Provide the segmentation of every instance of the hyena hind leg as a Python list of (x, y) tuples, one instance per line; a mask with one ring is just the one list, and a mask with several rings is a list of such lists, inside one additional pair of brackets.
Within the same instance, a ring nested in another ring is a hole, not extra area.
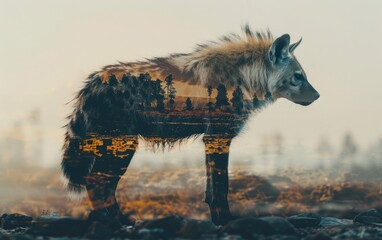
[(134, 136), (117, 140), (117, 141), (112, 140), (110, 145), (104, 141), (104, 145), (113, 149), (112, 152), (104, 154), (100, 157), (97, 157), (89, 176), (86, 179), (86, 188), (93, 210), (89, 216), (89, 220), (106, 221), (116, 221), (121, 224), (132, 224), (128, 218), (123, 215), (115, 195), (117, 186), (121, 178), (125, 173), (137, 148), (138, 140), (136, 136)]

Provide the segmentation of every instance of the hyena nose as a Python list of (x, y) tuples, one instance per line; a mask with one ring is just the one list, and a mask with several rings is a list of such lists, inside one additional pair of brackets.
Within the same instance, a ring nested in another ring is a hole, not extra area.
[(317, 91), (314, 96), (315, 100), (317, 100), (320, 96), (320, 95)]

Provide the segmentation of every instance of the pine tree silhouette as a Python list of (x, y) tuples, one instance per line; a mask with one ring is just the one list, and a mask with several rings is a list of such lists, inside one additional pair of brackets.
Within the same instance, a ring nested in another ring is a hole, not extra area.
[(156, 109), (159, 111), (163, 111), (164, 109), (164, 95), (165, 93), (161, 85), (162, 81), (158, 79), (155, 82), (153, 90), (154, 97), (156, 101)]
[(131, 89), (130, 93), (131, 95), (130, 99), (134, 99), (135, 104), (137, 107), (137, 109), (144, 110), (142, 91), (142, 81), (139, 80), (139, 78), (133, 75), (130, 77), (129, 84), (129, 89)]
[(243, 93), (240, 86), (237, 86), (237, 87), (233, 93), (233, 96), (231, 100), (233, 106), (236, 113), (241, 114), (243, 112), (244, 102)]
[(171, 110), (173, 110), (175, 106), (175, 103), (176, 91), (175, 87), (171, 86), (169, 94), (169, 106)]
[(171, 87), (173, 84), (173, 78), (172, 74), (170, 74), (166, 76), (165, 79), (165, 85), (164, 90), (166, 91), (167, 97), (169, 96), (169, 92)]
[(252, 103), (253, 104), (253, 108), (256, 109), (261, 107), (261, 103), (259, 99), (257, 97), (255, 92)]
[(164, 88), (166, 91), (167, 98), (169, 99), (168, 102), (168, 107), (172, 110), (174, 110), (175, 104), (176, 90), (174, 86), (173, 85), (173, 78), (172, 74), (170, 74), (165, 78), (165, 82), (166, 84)]
[(208, 96), (210, 100), (212, 93), (213, 89), (211, 85), (209, 85), (208, 88), (207, 92), (208, 90)]
[(144, 109), (146, 110), (150, 110), (152, 106), (151, 105), (155, 98), (155, 95), (153, 90), (154, 86), (154, 81), (151, 81), (151, 76), (147, 73), (145, 74), (141, 74), (139, 77), (139, 81), (141, 81), (142, 85), (142, 91), (141, 96), (143, 101)]
[(216, 108), (221, 109), (222, 106), (228, 106), (229, 104), (228, 98), (227, 95), (227, 91), (226, 87), (222, 84), (219, 84), (218, 88), (217, 86), (217, 91), (218, 91), (215, 104)]
[(211, 101), (211, 97), (213, 89), (211, 85), (209, 85), (207, 90), (208, 94), (208, 103), (206, 104), (209, 112), (212, 112), (214, 109), (214, 105)]
[(188, 97), (186, 100), (186, 106), (185, 110), (189, 111), (193, 110), (193, 106), (190, 98)]

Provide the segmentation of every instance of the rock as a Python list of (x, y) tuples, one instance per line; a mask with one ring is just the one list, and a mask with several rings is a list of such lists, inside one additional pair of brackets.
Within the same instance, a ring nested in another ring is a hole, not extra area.
[(325, 227), (342, 226), (349, 225), (353, 224), (353, 221), (348, 219), (341, 219), (330, 217), (322, 217), (319, 226), (321, 227)]
[(148, 229), (162, 229), (164, 230), (171, 235), (173, 235), (179, 231), (183, 226), (185, 223), (184, 219), (182, 217), (174, 215), (172, 215), (159, 219), (149, 220), (141, 223), (141, 224), (136, 227), (139, 229), (145, 228)]
[[(227, 235), (218, 239), (225, 240), (244, 240), (246, 239), (239, 235)], [(206, 238), (209, 239), (215, 239), (213, 238)]]
[(375, 209), (370, 209), (370, 210), (363, 212), (359, 213), (353, 220), (355, 222), (356, 222), (369, 225), (372, 224), (378, 223), (382, 223), (382, 214), (380, 213)]
[(222, 228), (222, 232), (225, 233), (232, 235), (238, 235), (242, 236), (246, 238), (252, 238), (253, 234), (267, 235), (271, 234), (272, 230), (270, 225), (266, 222), (258, 218), (250, 217), (246, 217), (244, 218), (240, 218), (230, 222), (225, 226)]
[(120, 229), (114, 232), (116, 236), (115, 237), (123, 239), (129, 238), (129, 239), (133, 237), (134, 235), (134, 227), (132, 226), (122, 226)]
[(99, 222), (108, 225), (113, 228), (116, 229), (120, 228), (121, 227), (123, 223), (123, 219), (127, 220), (129, 224), (131, 224), (128, 219), (124, 219), (127, 217), (123, 216), (119, 216), (117, 217), (111, 214), (110, 213), (107, 209), (97, 209), (99, 210), (95, 210), (91, 211), (88, 217), (87, 221), (89, 225), (93, 223), (94, 222)]
[(287, 218), (290, 223), (295, 227), (297, 228), (312, 227), (316, 227), (320, 224), (321, 218), (322, 217), (318, 214), (314, 213), (304, 213), (302, 214), (295, 215)]
[(83, 235), (86, 231), (88, 227), (87, 222), (83, 220), (75, 219), (65, 216), (59, 217), (61, 216), (42, 216), (31, 222), (32, 224), (31, 233), (46, 236), (78, 236)]
[(3, 239), (6, 240), (10, 239), (9, 235), (5, 230), (1, 229), (0, 230), (0, 239), (3, 240)]
[(88, 229), (84, 237), (92, 239), (107, 239), (112, 237), (113, 233), (113, 229), (109, 227), (111, 226), (109, 225), (104, 223), (98, 222), (93, 222)]
[(31, 223), (33, 219), (32, 217), (28, 215), (24, 215), (16, 213), (14, 214), (4, 214), (0, 217), (1, 221), (1, 227), (6, 230), (8, 230), (20, 227), (30, 227)]
[(305, 239), (309, 240), (329, 240), (333, 239), (327, 234), (328, 233), (322, 232), (321, 231), (313, 235), (308, 237), (308, 238)]
[(0, 235), (0, 239), (3, 240), (34, 240), (37, 238), (35, 237), (34, 236), (20, 233), (12, 233), (8, 235), (7, 235), (4, 237), (1, 236), (1, 233)]
[(295, 235), (293, 234), (296, 234), (296, 231), (292, 224), (282, 217), (272, 216), (268, 216), (270, 217), (261, 217), (260, 219), (266, 222), (271, 225), (272, 229), (272, 234)]
[(285, 219), (281, 217), (276, 217), (273, 216), (269, 217), (256, 218), (252, 217), (241, 218), (233, 221), (229, 223), (224, 227), (223, 226), (222, 232), (230, 234), (235, 234), (240, 235), (246, 238), (251, 238), (255, 235), (274, 235), (279, 234), (288, 235), (292, 235), (297, 234), (292, 224)]
[(282, 235), (278, 234), (280, 235), (275, 235), (264, 237), (266, 238), (261, 238), (261, 236), (254, 236), (255, 239), (259, 239), (260, 237), (260, 239), (269, 240), (301, 240), (301, 238), (297, 236), (291, 235)]
[(186, 238), (197, 238), (203, 235), (206, 235), (215, 234), (218, 232), (219, 228), (210, 221), (189, 220), (186, 220), (182, 228), (178, 231), (176, 235), (179, 237)]
[(151, 229), (143, 228), (138, 231), (137, 238), (142, 239), (149, 240), (166, 239), (168, 238), (168, 234), (164, 229), (156, 228)]

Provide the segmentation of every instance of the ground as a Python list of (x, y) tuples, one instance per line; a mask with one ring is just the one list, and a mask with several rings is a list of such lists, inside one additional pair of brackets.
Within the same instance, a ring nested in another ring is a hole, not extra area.
[[(283, 220), (293, 215), (304, 213), (315, 213), (323, 219), (314, 227), (295, 228), (297, 239), (322, 234), (334, 237), (348, 231), (355, 235), (363, 234), (369, 236), (381, 234), (380, 224), (382, 218), (368, 225), (353, 223), (352, 219), (358, 214), (371, 208), (382, 209), (382, 195), (378, 175), (379, 169), (351, 169), (346, 173), (331, 172), (327, 170), (285, 170), (270, 176), (257, 176), (242, 169), (235, 169), (230, 172), (230, 204), (232, 212), (241, 219), (247, 217), (257, 225), (258, 217), (280, 216)], [(173, 220), (178, 218), (174, 217), (168, 221), (180, 221), (179, 226), (187, 226), (192, 229), (197, 225), (210, 224), (209, 220), (208, 206), (203, 202), (205, 173), (203, 168), (188, 168), (184, 167), (175, 169), (155, 169), (149, 168), (129, 169), (119, 185), (117, 197), (123, 211), (138, 220), (137, 224), (147, 220), (154, 221), (169, 216), (179, 216), (182, 220)], [(64, 216), (84, 222), (90, 210), (86, 198), (79, 200), (72, 200), (68, 198), (59, 178), (58, 169), (7, 169), (0, 177), (0, 193), (2, 197), (0, 204), (1, 213), (17, 213), (29, 215), (37, 222), (51, 221), (51, 217), (60, 219)], [(139, 237), (143, 238), (143, 234), (163, 234), (158, 230), (140, 230)], [(233, 230), (219, 228), (222, 234), (239, 234)], [(239, 226), (246, 226), (243, 222), (238, 221)], [(373, 171), (376, 177), (372, 180)], [(365, 179), (366, 173), (370, 177)]]

